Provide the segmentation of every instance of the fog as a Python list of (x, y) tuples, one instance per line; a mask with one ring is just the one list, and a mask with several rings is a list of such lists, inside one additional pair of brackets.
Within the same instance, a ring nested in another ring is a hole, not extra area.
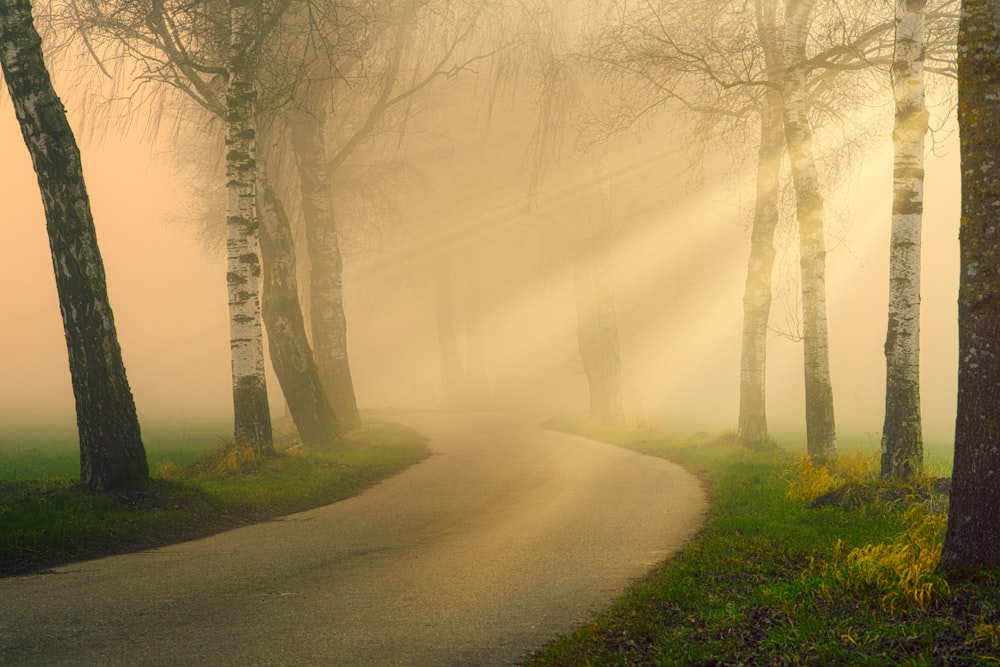
[[(523, 147), (508, 141), (501, 159), (471, 140), (423, 164), (428, 177), (399, 190), (395, 207), (407, 213), (372, 236), (354, 232), (345, 245), (345, 305), (353, 376), (360, 408), (410, 407), (443, 408), (447, 402), (434, 314), (432, 267), (450, 261), (453, 293), (460, 302), (472, 266), (479, 277), (485, 369), (495, 407), (535, 408), (541, 412), (581, 412), (586, 408), (587, 388), (577, 349), (572, 271), (558, 249), (559, 234), (587, 204), (588, 185), (572, 163), (553, 169), (546, 188), (529, 208), (519, 196), (524, 183), (469, 166), (492, 161), (519, 169)], [(734, 429), (737, 420), (741, 303), (749, 243), (750, 196), (734, 177), (725, 155), (708, 155), (697, 183), (662, 131), (648, 136), (630, 135), (616, 142), (608, 171), (630, 177), (620, 215), (626, 220), (616, 252), (616, 289), (626, 376), (633, 380), (630, 411), (681, 432)], [(79, 115), (66, 104), (82, 146), (84, 166), (124, 358), (141, 421), (182, 421), (232, 416), (224, 251), (205, 247), (193, 227), (180, 222), (190, 185), (180, 180), (168, 139), (151, 146), (140, 137), (87, 139)], [(839, 436), (878, 441), (883, 415), (892, 147), (887, 136), (828, 192), (828, 286), (831, 365)], [(5, 214), (0, 236), (0, 417), (6, 425), (73, 423), (73, 403), (65, 348), (37, 184), (9, 102), (0, 106), (0, 196)], [(950, 137), (928, 157), (925, 202), (922, 314), (922, 396), (925, 440), (950, 443), (954, 427), (956, 385), (959, 173), (957, 141)], [(768, 418), (771, 429), (783, 444), (804, 437), (802, 344), (774, 332), (768, 342)], [(780, 249), (772, 327), (782, 329), (795, 306), (795, 251)], [(272, 373), (268, 387), (274, 415), (285, 410)], [(465, 336), (459, 308), (455, 310), (457, 334)]]

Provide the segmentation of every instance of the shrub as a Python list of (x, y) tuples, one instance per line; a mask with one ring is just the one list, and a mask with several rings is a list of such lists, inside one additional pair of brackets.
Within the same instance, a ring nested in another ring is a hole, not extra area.
[[(946, 515), (930, 511), (925, 503), (914, 503), (905, 511), (904, 518), (907, 527), (890, 541), (877, 544), (869, 544), (850, 550), (845, 557), (840, 540), (834, 547), (832, 561), (823, 568), (819, 578), (822, 583), (818, 589), (820, 595), (832, 600), (838, 597), (868, 598), (873, 593), (879, 596), (881, 607), (890, 614), (902, 609), (926, 611), (935, 599), (948, 593), (948, 584), (937, 572), (946, 520)], [(815, 577), (815, 563), (803, 577), (810, 578)]]
[(172, 461), (168, 459), (163, 461), (158, 465), (156, 475), (158, 478), (170, 481), (176, 481), (182, 479), (184, 476), (184, 469), (179, 466)]
[(788, 485), (786, 496), (789, 500), (811, 502), (821, 495), (829, 491), (835, 484), (837, 480), (830, 473), (828, 468), (824, 466), (815, 466), (809, 456), (802, 456), (796, 470), (787, 470), (781, 475)]

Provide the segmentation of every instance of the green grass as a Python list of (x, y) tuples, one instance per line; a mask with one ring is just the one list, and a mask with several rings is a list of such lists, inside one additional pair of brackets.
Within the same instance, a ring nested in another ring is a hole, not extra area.
[[(421, 436), (403, 426), (369, 420), (366, 425), (325, 450), (317, 451), (278, 442), (278, 455), (257, 458), (251, 453), (216, 444), (214, 448), (192, 447), (182, 442), (162, 448), (163, 457), (150, 457), (153, 479), (148, 486), (138, 490), (105, 494), (90, 492), (78, 486), (78, 471), (65, 474), (65, 454), (60, 447), (38, 451), (52, 456), (35, 455), (36, 467), (21, 466), (20, 479), (0, 481), (0, 577), (28, 573), (83, 559), (153, 547), (208, 535), (222, 530), (333, 502), (351, 496), (422, 459), (428, 454)], [(15, 457), (28, 463), (32, 448), (27, 448)]]
[[(29, 426), (6, 426), (0, 429), (0, 483), (57, 478), (77, 478), (79, 474), (79, 448), (75, 425), (68, 423), (49, 427)], [(205, 454), (221, 446), (232, 427), (227, 422), (203, 421), (179, 426), (163, 423), (143, 423), (142, 435), (150, 470), (154, 471), (166, 461), (186, 467)]]
[[(889, 665), (986, 664), (1000, 662), (1000, 594), (997, 573), (983, 573), (978, 581), (952, 581), (949, 588), (932, 567), (940, 547), (942, 499), (929, 506), (901, 499), (900, 489), (857, 474), (838, 503), (813, 509), (804, 499), (789, 496), (790, 485), (804, 480), (798, 456), (785, 451), (753, 452), (735, 446), (733, 436), (677, 438), (652, 430), (628, 430), (603, 427), (574, 418), (559, 418), (547, 425), (678, 462), (705, 480), (712, 506), (704, 529), (696, 540), (637, 584), (611, 608), (534, 655), (529, 665), (613, 665), (798, 664)], [(902, 561), (905, 568), (916, 568), (931, 593), (922, 606), (910, 594), (916, 585), (901, 579), (893, 568)]]

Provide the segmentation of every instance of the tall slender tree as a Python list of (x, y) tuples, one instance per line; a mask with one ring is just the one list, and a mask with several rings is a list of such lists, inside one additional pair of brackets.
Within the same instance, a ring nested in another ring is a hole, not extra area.
[[(751, 3), (717, 0), (690, 4), (646, 3), (618, 13), (594, 38), (589, 58), (618, 85), (624, 102), (609, 115), (611, 131), (634, 124), (653, 111), (670, 109), (675, 118), (687, 113), (697, 130), (692, 139), (704, 144), (725, 143), (727, 150), (752, 145), (742, 139), (752, 132), (748, 120), (759, 124), (755, 197), (745, 289), (740, 369), (739, 441), (747, 447), (768, 444), (765, 381), (767, 343), (772, 295), (771, 287), (780, 167), (789, 128), (795, 138), (799, 158), (804, 156), (803, 130), (807, 130), (811, 144), (812, 123), (833, 120), (838, 124), (854, 115), (853, 97), (858, 86), (847, 82), (846, 74), (860, 75), (885, 62), (886, 38), (893, 24), (869, 11), (851, 15), (860, 3), (844, 3), (837, 14), (813, 12), (810, 3), (755, 0)], [(809, 415), (814, 445), (819, 438), (833, 442), (832, 402), (821, 395), (830, 393), (824, 322), (818, 319), (820, 290), (816, 289), (824, 260), (822, 201), (816, 180), (807, 178), (812, 191), (803, 193), (801, 212), (805, 213), (804, 258), (808, 323), (804, 332), (808, 374)], [(788, 125), (783, 92), (791, 82), (793, 86), (792, 124)], [(815, 158), (797, 165), (813, 164), (806, 176), (818, 174)], [(747, 21), (747, 7), (753, 7), (753, 21)], [(804, 16), (798, 24), (789, 24), (789, 19)]]
[(259, 173), (258, 191), (261, 259), (263, 266), (263, 284), (261, 298), (262, 317), (268, 334), (268, 342), (272, 364), (300, 438), (306, 446), (327, 446), (334, 442), (339, 432), (339, 425), (320, 378), (313, 352), (309, 344), (299, 297), (296, 257), (292, 230), (284, 207), (268, 181), (262, 163)]
[(66, 338), (79, 434), (81, 483), (92, 489), (106, 491), (142, 484), (148, 480), (148, 468), (134, 402), (126, 375), (111, 307), (108, 299), (105, 274), (84, 179), (80, 153), (61, 102), (54, 89), (43, 57), (41, 40), (35, 28), (29, 0), (0, 0), (0, 63), (25, 142), (32, 159), (42, 197), (61, 313)]
[(258, 97), (255, 74), (257, 27), (260, 17), (252, 0), (231, 0), (229, 4), (230, 30), (230, 50), (226, 99), (227, 254), (228, 267), (227, 279), (230, 313), (230, 333), (234, 410), (234, 437), (237, 442), (249, 444), (255, 450), (266, 452), (272, 449), (273, 443), (265, 375), (260, 297), (261, 268), (260, 264), (256, 183), (258, 164), (256, 133)]
[(784, 55), (786, 74), (784, 82), (784, 115), (786, 140), (796, 194), (796, 209), (799, 228), (800, 276), (802, 299), (802, 333), (804, 354), (807, 448), (810, 457), (818, 461), (831, 461), (836, 459), (836, 438), (832, 384), (830, 374), (825, 284), (826, 250), (823, 200), (813, 150), (806, 78), (806, 44), (815, 0), (789, 0), (786, 5)]
[(893, 194), (891, 234), (888, 326), (885, 344), (886, 368), (885, 416), (882, 439), (881, 477), (895, 479), (912, 479), (922, 469), (923, 461), (919, 381), (920, 255), (923, 206), (924, 146), (929, 114), (924, 103), (923, 63), (925, 56), (924, 31), (926, 0), (897, 0), (895, 6), (895, 48), (892, 69), (893, 96), (895, 103)]
[(343, 262), (338, 231), (334, 216), (331, 171), (327, 157), (324, 106), (329, 97), (322, 95), (305, 110), (295, 115), (291, 128), (291, 142), (297, 158), (302, 207), (310, 266), (310, 318), (315, 354), (321, 378), (341, 427), (346, 431), (361, 425), (351, 372), (347, 343), (347, 322), (343, 302)]
[(596, 154), (591, 156), (597, 205), (582, 213), (574, 270), (578, 343), (583, 369), (588, 381), (590, 418), (609, 423), (620, 423), (624, 419), (620, 346), (616, 300), (613, 286), (615, 233), (611, 212), (610, 176), (603, 151), (595, 150)]
[[(758, 150), (754, 207), (747, 272), (743, 301), (743, 320), (740, 375), (740, 408), (738, 422), (738, 440), (743, 446), (755, 448), (771, 445), (766, 418), (766, 349), (772, 297), (772, 276), (775, 259), (774, 237), (779, 218), (778, 203), (781, 161), (784, 151), (783, 101), (780, 86), (772, 84), (764, 95), (758, 112), (760, 125), (760, 144)], [(783, 74), (781, 44), (776, 23), (777, 15), (777, 0), (755, 0), (755, 22), (769, 82), (779, 82)]]
[(1000, 567), (1000, 453), (1000, 270), (1000, 225), (996, 224), (1000, 189), (1000, 171), (995, 167), (1000, 159), (1000, 26), (1000, 0), (962, 0), (958, 43), (958, 112), (962, 179), (958, 319), (959, 333), (958, 386), (954, 468), (947, 528), (941, 558), (941, 568), (948, 570)]

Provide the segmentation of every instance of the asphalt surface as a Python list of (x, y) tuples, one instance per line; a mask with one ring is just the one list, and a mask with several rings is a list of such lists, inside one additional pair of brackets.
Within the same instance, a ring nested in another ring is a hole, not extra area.
[(66, 566), (51, 573), (0, 580), (0, 663), (55, 665), (510, 665), (607, 605), (633, 581), (690, 539), (701, 525), (706, 504), (700, 482), (670, 462), (537, 427), (529, 416), (504, 413), (409, 413), (392, 416), (428, 436), (433, 456), (352, 499), (280, 519), (169, 547)]

